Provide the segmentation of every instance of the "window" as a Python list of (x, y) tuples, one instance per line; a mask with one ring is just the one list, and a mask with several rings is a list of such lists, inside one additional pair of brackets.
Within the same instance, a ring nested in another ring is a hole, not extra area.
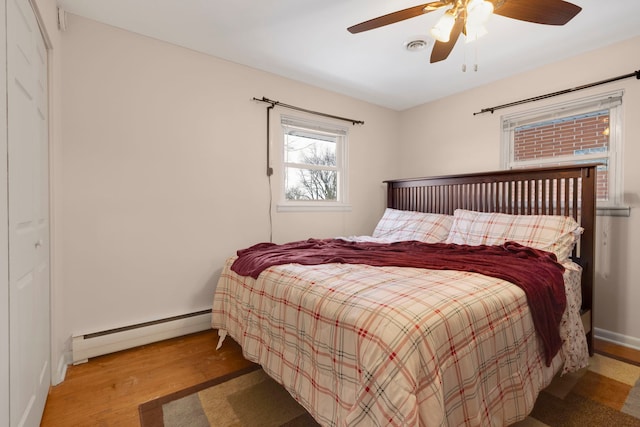
[(618, 208), (625, 210), (622, 206), (621, 151), (622, 147), (621, 126), (622, 110), (622, 91), (619, 91), (502, 117), (502, 164), (505, 169), (528, 167), (586, 163), (600, 163), (597, 172), (597, 190), (598, 208), (600, 213), (607, 211), (613, 215)]
[(348, 208), (346, 191), (347, 169), (347, 129), (333, 124), (321, 123), (282, 115), (281, 121), (282, 127), (282, 185), (281, 200), (277, 210), (340, 210)]

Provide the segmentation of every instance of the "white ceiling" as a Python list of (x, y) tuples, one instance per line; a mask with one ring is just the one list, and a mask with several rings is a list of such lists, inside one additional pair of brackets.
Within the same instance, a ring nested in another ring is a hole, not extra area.
[[(270, 72), (397, 110), (402, 110), (632, 37), (640, 35), (640, 0), (572, 0), (584, 9), (565, 26), (549, 26), (522, 22), (494, 15), (486, 26), (490, 33), (476, 43), (465, 44), (462, 37), (447, 60), (430, 65), (429, 57), (433, 40), (426, 34), (442, 14), (441, 10), (356, 35), (347, 32), (347, 27), (378, 16), (421, 4), (418, 0), (96, 0), (57, 0), (59, 7), (68, 12), (248, 66)], [(430, 42), (426, 51), (410, 52), (405, 49), (405, 43), (421, 36)], [(466, 62), (467, 72), (461, 71)], [(477, 62), (478, 70), (472, 71)]]

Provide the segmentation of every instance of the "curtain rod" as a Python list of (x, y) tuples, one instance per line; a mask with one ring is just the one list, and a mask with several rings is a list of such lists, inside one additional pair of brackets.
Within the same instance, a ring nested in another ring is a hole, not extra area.
[(640, 80), (640, 70), (631, 73), (596, 82), (568, 89), (534, 97), (505, 104), (489, 108), (485, 108), (478, 112), (473, 113), (474, 116), (480, 114), (490, 112), (493, 114), (495, 110), (501, 109), (522, 104), (540, 100), (576, 91), (585, 89), (604, 84), (628, 78), (633, 77)]
[(325, 117), (336, 119), (344, 121), (350, 122), (354, 125), (359, 124), (364, 124), (364, 121), (356, 120), (324, 113), (306, 109), (298, 107), (277, 101), (271, 100), (265, 97), (259, 98), (253, 97), (253, 100), (270, 104), (272, 108), (276, 106), (280, 106), (286, 108), (304, 112)]

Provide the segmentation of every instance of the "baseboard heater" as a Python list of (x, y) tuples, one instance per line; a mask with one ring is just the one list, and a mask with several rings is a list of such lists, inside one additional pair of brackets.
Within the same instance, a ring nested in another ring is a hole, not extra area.
[(72, 354), (73, 364), (85, 363), (90, 358), (115, 352), (163, 340), (206, 330), (211, 328), (211, 309), (201, 311), (113, 329), (87, 334), (72, 337)]

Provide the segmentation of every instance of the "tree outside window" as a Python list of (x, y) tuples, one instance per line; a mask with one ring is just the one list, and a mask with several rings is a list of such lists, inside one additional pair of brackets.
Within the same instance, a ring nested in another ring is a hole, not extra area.
[(338, 187), (336, 143), (332, 141), (320, 140), (312, 137), (297, 135), (285, 135), (285, 162), (286, 166), (285, 187), (285, 196), (287, 200), (299, 200), (334, 201), (338, 200)]
[(348, 209), (346, 185), (347, 173), (347, 129), (331, 124), (314, 122), (306, 120), (282, 116), (282, 186), (281, 201), (278, 206), (278, 210), (315, 209)]

